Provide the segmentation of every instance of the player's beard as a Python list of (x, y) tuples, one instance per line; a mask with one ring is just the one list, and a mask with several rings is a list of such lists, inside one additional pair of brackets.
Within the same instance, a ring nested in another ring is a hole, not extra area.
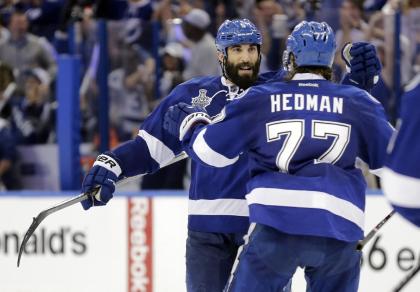
[[(259, 60), (253, 64), (249, 63), (250, 62), (238, 64), (236, 65), (227, 61), (226, 63), (226, 67), (225, 67), (227, 78), (242, 89), (246, 89), (253, 85), (257, 80), (258, 78), (259, 69), (260, 65), (260, 60)], [(252, 74), (243, 75), (243, 76), (239, 75), (239, 71), (242, 66), (247, 66), (251, 68), (252, 72)]]

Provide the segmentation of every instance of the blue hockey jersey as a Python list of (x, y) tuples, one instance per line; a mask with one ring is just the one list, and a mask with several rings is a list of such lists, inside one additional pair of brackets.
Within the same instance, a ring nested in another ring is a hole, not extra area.
[(401, 116), (398, 133), (395, 136), (395, 140), (392, 138), (389, 146), (390, 153), (388, 157), (382, 178), (382, 184), (384, 192), (396, 211), (418, 226), (420, 226), (420, 124), (420, 75), (410, 84), (406, 93), (402, 97)]
[[(169, 107), (181, 102), (204, 107), (212, 117), (220, 113), (227, 103), (235, 99), (242, 91), (236, 86), (229, 85), (223, 77), (214, 77), (201, 77), (193, 79), (177, 86), (144, 121), (136, 138), (121, 145), (112, 151), (118, 160), (124, 176), (132, 176), (144, 173), (152, 173), (170, 161), (177, 155), (183, 151), (180, 141), (164, 131), (163, 126), (163, 119), (166, 112)], [(191, 172), (191, 184), (189, 192), (188, 221), (188, 226), (190, 230), (205, 232), (221, 232), (226, 233), (241, 232), (245, 233), (249, 227), (248, 208), (245, 200), (246, 184), (248, 177), (247, 160), (245, 156), (239, 159), (236, 163), (224, 169), (217, 169), (197, 164), (193, 160)], [(283, 73), (268, 72), (260, 75), (258, 82), (266, 82), (277, 74), (276, 79), (281, 77)]]
[(286, 233), (330, 237), (345, 241), (357, 241), (363, 237), (366, 182), (361, 171), (355, 167), (356, 158), (362, 159), (373, 171), (383, 167), (388, 142), (393, 130), (387, 121), (383, 108), (380, 103), (366, 92), (351, 86), (334, 84), (317, 75), (306, 73), (297, 75), (289, 82), (271, 82), (250, 88), (242, 97), (227, 105), (222, 121), (206, 126), (198, 126), (184, 141), (184, 147), (191, 157), (206, 165), (217, 167), (224, 167), (236, 163), (242, 159), (241, 153), (247, 154), (249, 158), (250, 179), (247, 185), (247, 200), (250, 212), (250, 221), (268, 225)]

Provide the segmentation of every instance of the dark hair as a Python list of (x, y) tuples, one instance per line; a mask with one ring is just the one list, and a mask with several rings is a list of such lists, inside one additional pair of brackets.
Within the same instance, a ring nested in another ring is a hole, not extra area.
[(298, 67), (293, 69), (290, 73), (291, 77), (292, 76), (298, 73), (311, 73), (323, 76), (326, 80), (333, 81), (333, 75), (332, 68), (327, 67), (311, 66), (301, 66), (303, 67)]
[(183, 31), (186, 37), (191, 40), (195, 42), (197, 42), (201, 40), (206, 33), (207, 32), (206, 29), (202, 29), (197, 27), (192, 24), (188, 23), (187, 21), (183, 21), (181, 25)]
[(26, 15), (26, 10), (24, 4), (23, 4), (19, 2), (15, 4), (14, 3), (13, 9), (11, 11), (11, 15)]
[(290, 57), (291, 59), (290, 60), (292, 67), (288, 73), (288, 75), (285, 79), (286, 81), (290, 81), (296, 73), (311, 73), (323, 76), (326, 80), (333, 81), (334, 83), (333, 72), (332, 68), (323, 66), (306, 66), (296, 67), (296, 63), (295, 63), (293, 54), (292, 53)]
[(9, 84), (15, 81), (15, 79), (11, 67), (6, 64), (0, 62), (0, 92), (2, 92), (6, 89)]

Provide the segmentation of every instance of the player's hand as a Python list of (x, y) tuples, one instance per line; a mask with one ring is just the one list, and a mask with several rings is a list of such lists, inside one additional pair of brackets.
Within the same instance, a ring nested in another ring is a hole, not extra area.
[(186, 133), (196, 125), (199, 124), (210, 124), (211, 120), (205, 109), (201, 107), (189, 105), (185, 103), (177, 103), (179, 104), (170, 107), (167, 111), (164, 117), (164, 122), (163, 126), (166, 131), (177, 138), (182, 141)]
[(349, 83), (368, 91), (372, 89), (374, 85), (378, 82), (381, 71), (381, 64), (376, 52), (375, 48), (372, 44), (365, 42), (358, 42), (354, 43), (347, 43), (343, 48), (341, 52), (342, 58), (346, 64), (346, 67), (348, 72), (343, 79), (347, 79)]
[(85, 177), (82, 184), (82, 192), (85, 193), (89, 192), (93, 194), (88, 199), (81, 202), (82, 206), (86, 210), (93, 206), (98, 206), (105, 205), (113, 196), (115, 189), (115, 184), (117, 180), (121, 173), (121, 169), (117, 161), (111, 152), (107, 152), (98, 156), (94, 164)]

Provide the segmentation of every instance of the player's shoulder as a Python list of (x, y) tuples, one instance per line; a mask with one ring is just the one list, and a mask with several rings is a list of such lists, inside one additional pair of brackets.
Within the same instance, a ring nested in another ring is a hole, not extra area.
[(251, 104), (257, 102), (257, 103), (261, 102), (263, 96), (269, 96), (277, 92), (281, 92), (288, 85), (281, 81), (274, 81), (272, 82), (264, 83), (252, 86), (239, 95), (238, 94), (237, 100), (240, 100), (242, 104)]
[(407, 116), (413, 116), (417, 118), (420, 107), (420, 97), (419, 99), (420, 93), (420, 75), (419, 73), (419, 78), (415, 78), (405, 87), (405, 91), (401, 97), (401, 115), (406, 117)]
[(415, 74), (417, 75), (405, 86), (404, 91), (407, 92), (416, 92), (420, 91), (420, 72), (419, 74)]
[(170, 101), (177, 100), (177, 101), (189, 99), (198, 94), (202, 91), (206, 91), (221, 87), (221, 76), (207, 76), (205, 77), (199, 77), (193, 78), (180, 84), (175, 87), (167, 97)]
[(362, 104), (368, 106), (379, 106), (381, 105), (380, 101), (373, 96), (368, 92), (355, 86), (343, 84), (339, 84), (331, 82), (329, 88), (333, 92), (337, 95), (346, 98), (348, 103)]
[(414, 105), (420, 105), (420, 100), (418, 97), (420, 94), (420, 74), (417, 74), (417, 76), (407, 84), (403, 91), (405, 91), (402, 98), (404, 99), (403, 101), (404, 103), (406, 99), (406, 102)]
[(201, 77), (196, 77), (182, 83), (177, 86), (177, 87), (186, 88), (191, 88), (204, 87), (213, 86), (220, 83), (221, 76), (203, 76)]
[(266, 94), (271, 93), (278, 92), (283, 89), (288, 87), (287, 83), (281, 80), (271, 80), (273, 81), (261, 84), (260, 84), (250, 87), (249, 91), (249, 95), (253, 96), (256, 95)]
[(276, 72), (274, 71), (268, 71), (266, 72), (261, 73), (258, 75), (258, 79), (257, 82), (267, 82), (265, 81), (269, 80), (275, 76)]
[(281, 69), (277, 71), (269, 71), (259, 74), (258, 79), (256, 84), (258, 85), (264, 83), (268, 82), (272, 82), (284, 80), (285, 75), (286, 77), (286, 72), (283, 70)]

